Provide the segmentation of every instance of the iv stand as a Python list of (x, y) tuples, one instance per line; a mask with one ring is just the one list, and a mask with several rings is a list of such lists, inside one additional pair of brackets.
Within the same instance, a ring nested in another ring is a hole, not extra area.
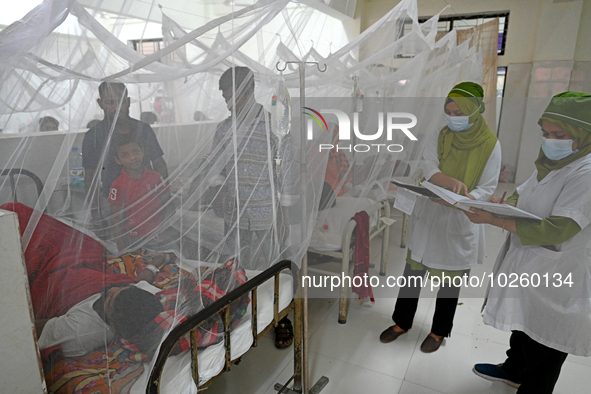
[[(296, 372), (298, 368), (301, 372), (300, 376), (294, 375), (294, 386), (292, 390), (286, 387), (292, 379), (285, 385), (277, 384), (273, 387), (281, 394), (318, 394), (328, 383), (329, 379), (323, 375), (310, 390), (309, 388), (308, 341), (308, 311), (307, 288), (303, 287), (301, 282), (298, 277), (298, 287), (295, 302), (300, 303), (301, 308), (295, 308), (294, 323), (294, 365)], [(304, 120), (300, 115), (300, 139), (301, 143), (300, 152), (300, 184), (302, 209), (301, 234), (301, 239), (306, 240), (306, 228), (305, 224), (307, 219), (306, 208), (306, 177), (307, 169), (306, 144), (306, 133)], [(300, 88), (300, 107), (305, 107), (305, 69), (306, 65), (311, 64), (316, 65), (319, 72), (325, 72), (327, 67), (325, 63), (322, 70), (318, 62), (287, 61), (282, 70), (279, 66), (280, 62), (276, 63), (276, 69), (281, 72), (285, 70), (289, 64), (298, 64)], [(300, 273), (300, 278), (307, 275), (307, 253), (304, 251)]]

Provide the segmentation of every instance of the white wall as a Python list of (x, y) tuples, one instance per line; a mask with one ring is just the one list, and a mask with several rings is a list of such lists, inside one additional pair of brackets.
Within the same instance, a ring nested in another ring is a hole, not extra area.
[(583, 0), (556, 3), (552, 0), (544, 0), (539, 19), (537, 36), (535, 39), (535, 49), (533, 61), (573, 60), (574, 58), (582, 12)]
[(2, 270), (0, 277), (0, 312), (3, 317), (0, 327), (0, 346), (3, 356), (0, 360), (0, 393), (46, 393), (47, 391), (42, 371), (42, 366), (37, 345), (27, 276), (20, 238), (18, 219), (15, 213), (0, 210), (0, 266)]
[(518, 64), (511, 64), (508, 69), (505, 86), (504, 98), (501, 109), (502, 115), (499, 124), (499, 132), (498, 136), (500, 141), (503, 159), (502, 164), (512, 171), (513, 176), (509, 179), (509, 183), (515, 180), (515, 171), (517, 167), (521, 137), (527, 105), (527, 98), (531, 77), (532, 63), (520, 63)]
[(583, 3), (580, 20), (586, 23), (580, 23), (577, 41), (577, 45), (575, 51), (575, 56), (574, 60), (578, 62), (583, 61), (591, 61), (591, 23), (588, 22), (591, 21), (591, 0), (584, 0)]

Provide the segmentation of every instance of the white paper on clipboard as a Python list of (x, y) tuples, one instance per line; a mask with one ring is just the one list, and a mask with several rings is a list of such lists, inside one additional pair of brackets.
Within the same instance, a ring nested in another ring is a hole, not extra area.
[(393, 207), (403, 212), (408, 215), (412, 214), (416, 202), (417, 196), (415, 193), (410, 192), (403, 188), (398, 188), (395, 201)]

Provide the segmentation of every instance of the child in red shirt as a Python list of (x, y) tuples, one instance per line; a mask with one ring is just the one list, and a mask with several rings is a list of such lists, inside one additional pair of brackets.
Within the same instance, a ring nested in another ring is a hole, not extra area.
[[(162, 209), (170, 197), (169, 189), (159, 173), (148, 169), (143, 164), (144, 153), (140, 142), (135, 133), (128, 133), (114, 136), (113, 146), (116, 162), (123, 167), (122, 173), (111, 185), (108, 201), (111, 206), (114, 237), (120, 250), (131, 244), (135, 243), (141, 238), (151, 236), (165, 216)], [(153, 236), (152, 241), (145, 246), (152, 249), (158, 248), (157, 236)]]

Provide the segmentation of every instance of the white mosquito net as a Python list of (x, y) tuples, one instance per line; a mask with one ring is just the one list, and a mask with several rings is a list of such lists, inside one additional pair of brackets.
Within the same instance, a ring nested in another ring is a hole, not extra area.
[[(180, 2), (153, 1), (47, 0), (0, 32), (0, 170), (0, 202), (19, 215), (35, 318), (41, 320), (63, 315), (79, 302), (97, 297), (110, 298), (112, 284), (126, 285), (148, 276), (163, 307), (146, 308), (146, 323), (114, 340), (104, 332), (97, 343), (83, 349), (100, 353), (62, 352), (61, 357), (44, 356), (47, 382), (57, 392), (111, 392), (144, 391), (147, 373), (138, 368), (143, 360), (147, 371), (161, 337), (184, 316), (188, 316), (256, 274), (287, 258), (299, 267), (313, 237), (322, 235), (321, 225), (336, 202), (349, 197), (351, 216), (363, 208), (363, 200), (379, 201), (392, 197), (391, 178), (413, 177), (426, 135), (443, 123), (443, 98), (458, 81), (482, 82), (489, 67), (483, 67), (484, 48), (497, 31), (483, 28), (459, 44), (455, 30), (442, 37), (437, 35), (437, 16), (419, 25), (416, 0), (404, 0), (364, 32), (349, 41), (342, 22), (301, 3), (280, 0), (241, 4), (202, 1)], [(117, 365), (111, 374), (84, 375), (86, 380), (63, 377), (71, 359), (86, 369), (93, 356)], [(216, 320), (202, 329), (200, 343), (204, 347), (223, 340)], [(233, 307), (233, 325), (244, 319), (245, 303)], [(197, 291), (202, 283), (215, 283), (216, 294)], [(155, 314), (166, 322), (159, 330), (149, 325)], [(145, 270), (146, 263), (160, 268), (151, 278)]]

